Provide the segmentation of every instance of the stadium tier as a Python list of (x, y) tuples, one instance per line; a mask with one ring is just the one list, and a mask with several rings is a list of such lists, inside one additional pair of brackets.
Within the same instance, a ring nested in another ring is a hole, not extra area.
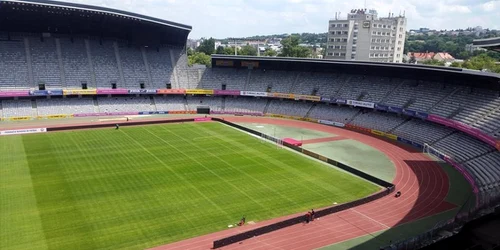
[[(399, 139), (429, 152), (437, 152), (441, 158), (465, 169), (464, 175), (472, 175), (476, 191), (494, 198), (500, 197), (500, 148), (500, 76), (449, 69), (394, 64), (297, 59), (218, 56), (212, 56), (213, 69), (200, 66), (189, 67), (185, 46), (186, 37), (192, 27), (142, 16), (121, 19), (120, 14), (108, 18), (112, 21), (102, 23), (98, 12), (78, 16), (85, 23), (92, 19), (100, 27), (84, 25), (75, 30), (75, 34), (64, 29), (35, 27), (24, 29), (18, 20), (10, 18), (1, 19), (1, 14), (25, 10), (14, 8), (0, 8), (0, 20), (5, 22), (0, 31), (0, 124), (14, 120), (43, 119), (53, 117), (157, 114), (175, 113), (194, 114), (199, 106), (209, 107), (212, 114), (263, 115), (308, 120)], [(44, 4), (26, 5), (26, 10), (44, 8)], [(0, 1), (0, 7), (4, 7), (17, 1)], [(129, 24), (134, 26), (134, 34), (126, 33)], [(69, 15), (75, 11), (70, 8), (59, 10)], [(128, 25), (116, 25), (126, 21)]]

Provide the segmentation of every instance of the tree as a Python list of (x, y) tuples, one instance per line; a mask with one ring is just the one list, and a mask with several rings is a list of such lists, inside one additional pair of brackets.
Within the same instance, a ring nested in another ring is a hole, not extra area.
[(190, 56), (194, 53), (193, 49), (191, 48), (187, 48), (187, 55)]
[(207, 39), (205, 39), (201, 42), (200, 46), (196, 49), (197, 52), (201, 52), (205, 54), (206, 55), (210, 55), (214, 53), (215, 51), (215, 39), (211, 38)]
[(453, 62), (452, 62), (450, 66), (451, 67), (461, 68), (462, 66), (463, 65), (459, 62), (455, 62), (457, 61)]
[(208, 67), (212, 66), (211, 65), (211, 57), (202, 52), (194, 52), (193, 55), (189, 56), (188, 57), (188, 64), (191, 66), (195, 64), (198, 64), (205, 65)]
[(427, 65), (440, 66), (444, 66), (445, 64), (445, 62), (444, 61), (440, 61), (435, 59), (430, 59), (432, 60), (426, 60), (422, 62), (423, 64)]
[(222, 55), (225, 54), (225, 48), (222, 46), (218, 46), (215, 53), (216, 54)]
[(257, 56), (257, 49), (254, 47), (250, 45), (246, 45), (241, 48), (238, 53), (240, 55), (253, 56)]
[(408, 63), (411, 64), (415, 64), (417, 62), (416, 59), (415, 55), (412, 54), (412, 55), (409, 60)]
[(274, 57), (277, 56), (278, 53), (274, 50), (270, 48), (266, 48), (265, 53), (264, 51), (264, 56), (270, 57)]
[(235, 47), (228, 47), (230, 46), (224, 48), (224, 54), (229, 55), (234, 55), (235, 53)]
[(303, 58), (312, 56), (311, 55), (311, 51), (309, 48), (305, 47), (299, 46), (300, 40), (299, 36), (295, 35), (291, 35), (281, 41), (282, 49), (280, 56), (287, 57), (299, 57)]

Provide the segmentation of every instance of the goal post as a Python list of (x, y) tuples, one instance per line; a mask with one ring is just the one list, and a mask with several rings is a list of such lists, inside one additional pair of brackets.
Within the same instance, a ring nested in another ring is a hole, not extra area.
[(435, 156), (436, 157), (441, 158), (441, 156), (447, 156), (446, 154), (440, 151), (436, 148), (435, 148), (430, 145), (426, 143), (425, 143), (423, 147), (423, 153)]

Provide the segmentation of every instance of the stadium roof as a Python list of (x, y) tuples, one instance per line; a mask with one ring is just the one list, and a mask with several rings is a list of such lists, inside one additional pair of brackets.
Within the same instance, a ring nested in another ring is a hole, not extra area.
[(477, 39), (473, 41), (473, 45), (486, 49), (495, 51), (500, 52), (500, 37), (494, 37), (496, 38), (478, 39)]
[(45, 0), (0, 0), (0, 31), (17, 32), (32, 32), (59, 33), (77, 35), (87, 35), (103, 37), (124, 39), (136, 44), (143, 45), (156, 45), (160, 44), (185, 45), (189, 33), (193, 28), (187, 25), (129, 12), (102, 7), (71, 3)]
[[(465, 84), (473, 86), (500, 90), (500, 74), (491, 73), (457, 68), (395, 63), (387, 63), (360, 61), (330, 60), (298, 58), (268, 57), (242, 56), (224, 55), (212, 55), (212, 67), (223, 67), (246, 68), (251, 64), (254, 68), (263, 69), (268, 69), (298, 71), (324, 72), (373, 75), (430, 81), (437, 81), (441, 82), (446, 81), (459, 84)], [(257, 64), (252, 63), (257, 61)]]

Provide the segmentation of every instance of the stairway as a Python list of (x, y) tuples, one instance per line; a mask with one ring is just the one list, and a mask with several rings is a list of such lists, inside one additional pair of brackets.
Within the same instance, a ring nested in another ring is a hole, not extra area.
[(335, 90), (334, 96), (339, 96), (338, 92), (339, 93), (346, 85), (350, 85), (347, 83), (349, 83), (352, 77), (353, 76), (348, 76), (347, 78), (336, 91)]
[(94, 113), (100, 113), (100, 111), (98, 101), (96, 96), (93, 97), (94, 109)]
[(307, 112), (305, 116), (303, 117), (305, 118), (309, 118), (310, 113), (312, 112), (317, 105), (317, 103), (313, 103), (313, 104)]
[[(148, 80), (149, 83), (145, 83), (146, 87), (149, 87), (154, 88), (150, 71), (149, 63), (147, 57), (145, 49), (147, 48), (141, 47), (141, 52), (142, 56), (146, 71)], [(156, 106), (155, 109), (156, 111)]]
[(270, 104), (272, 100), (273, 99), (267, 99), (267, 102), (263, 112), (265, 114), (267, 114), (268, 109)]
[(150, 104), (152, 108), (153, 111), (158, 111), (156, 106), (154, 96), (150, 96)]
[(402, 81), (397, 85), (398, 86), (394, 88), (388, 92), (387, 93), (380, 101), (380, 103), (385, 103), (386, 101), (389, 97), (390, 96), (398, 89), (404, 84), (404, 81)]
[(189, 108), (187, 107), (189, 107), (187, 102), (187, 98), (185, 96), (184, 98), (184, 109), (185, 111), (189, 111)]
[(362, 114), (362, 110), (359, 110), (355, 115), (348, 120), (345, 124), (350, 124), (355, 118), (361, 114)]
[(402, 126), (413, 119), (409, 118), (407, 119), (401, 123), (397, 125), (393, 128), (386, 132), (388, 133), (392, 133), (398, 128)]
[(303, 73), (299, 72), (296, 76), (293, 82), (292, 81), (292, 85), (291, 85), (288, 93), (293, 93), (296, 87), (296, 85), (300, 76)]
[(32, 117), (36, 118), (39, 114), (38, 115), (37, 104), (36, 100), (31, 100), (32, 108)]
[(441, 141), (452, 135), (459, 132), (455, 131), (454, 131), (450, 133), (451, 134), (446, 135), (432, 143), (429, 145), (433, 146), (440, 141)]
[(65, 70), (62, 57), (62, 52), (61, 50), (60, 39), (58, 38), (55, 39), (56, 47), (56, 52), (58, 59), (58, 63), (60, 71), (60, 77), (61, 85), (64, 89), (65, 88), (67, 87), (67, 83), (66, 79)]
[(91, 76), (91, 86), (93, 86), (96, 88), (98, 87), (96, 82), (95, 71), (93, 65), (92, 57), (91, 52), (90, 44), (88, 39), (85, 39), (84, 41), (85, 43), (87, 59), (88, 60), (89, 68)]
[(459, 87), (453, 91), (449, 94), (444, 97), (435, 104), (428, 110), (426, 111), (430, 113), (431, 113), (431, 112), (434, 108), (438, 106), (442, 103), (447, 99), (452, 96), (457, 92), (462, 89), (460, 88), (462, 87)]
[(249, 70), (248, 71), (247, 77), (243, 90), (247, 91), (248, 90), (247, 88), (250, 83), (251, 77), (251, 72), (253, 71)]
[(39, 89), (38, 88), (38, 87), (34, 80), (33, 71), (32, 61), (31, 52), (30, 46), (29, 39), (25, 37), (24, 39), (25, 49), (25, 53), (27, 62), (28, 72), (28, 81), (30, 82), (27, 84), (33, 88)]
[(173, 69), (172, 73), (173, 79), (172, 87), (175, 89), (179, 89), (180, 87), (180, 86), (177, 74), (177, 62), (175, 60), (175, 56), (173, 50), (170, 50), (170, 55), (171, 63), (173, 67)]
[[(225, 111), (225, 106), (226, 98), (228, 98), (228, 97), (224, 96), (222, 97), (221, 106), (221, 111)], [(230, 98), (232, 97), (229, 97), (229, 99)]]
[(125, 77), (124, 79), (123, 71), (120, 54), (119, 52), (118, 43), (116, 42), (114, 42), (113, 45), (115, 53), (115, 55), (119, 72), (120, 76), (121, 86), (126, 86)]

